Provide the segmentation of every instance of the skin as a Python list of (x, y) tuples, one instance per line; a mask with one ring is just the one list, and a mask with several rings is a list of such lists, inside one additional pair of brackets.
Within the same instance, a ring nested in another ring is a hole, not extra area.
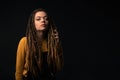
[(48, 18), (46, 13), (43, 11), (38, 11), (40, 12), (36, 12), (34, 20), (35, 24), (35, 26), (36, 30), (41, 31), (45, 30), (47, 28), (48, 22), (47, 18)]
[[(34, 22), (36, 30), (39, 31), (38, 34), (39, 35), (43, 35), (43, 33), (42, 32), (46, 30), (49, 22), (48, 19), (46, 12), (42, 11), (38, 11), (38, 13), (37, 11), (34, 18)], [(57, 34), (54, 35), (56, 37), (54, 38), (59, 38), (58, 35), (58, 33), (56, 31), (56, 30), (53, 31)]]

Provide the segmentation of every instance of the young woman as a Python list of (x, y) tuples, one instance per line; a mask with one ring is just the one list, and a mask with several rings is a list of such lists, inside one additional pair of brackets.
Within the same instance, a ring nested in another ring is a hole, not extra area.
[(26, 32), (26, 36), (23, 36), (19, 42), (17, 50), (16, 63), (15, 79), (18, 80), (55, 80), (55, 75), (62, 69), (63, 65), (63, 55), (62, 46), (61, 46), (59, 37), (57, 29), (53, 21), (44, 9), (40, 8), (35, 10), (34, 10), (31, 14), (29, 18)]

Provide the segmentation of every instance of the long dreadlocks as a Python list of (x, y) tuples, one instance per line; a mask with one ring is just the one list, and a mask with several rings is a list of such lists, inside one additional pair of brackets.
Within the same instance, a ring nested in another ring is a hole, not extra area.
[[(42, 11), (47, 12), (44, 9), (40, 8), (35, 10), (34, 10), (30, 16), (28, 22), (26, 33), (28, 48), (28, 55), (27, 53), (28, 59), (29, 70), (33, 75), (34, 77), (38, 75), (40, 73), (36, 73), (38, 72), (38, 69), (39, 68), (40, 71), (42, 72), (43, 59), (41, 49), (38, 47), (38, 45), (39, 47), (38, 42), (37, 32), (35, 28), (34, 19), (35, 13), (39, 11)], [(50, 71), (50, 72), (55, 74), (57, 71), (61, 70), (61, 69), (63, 66), (63, 53), (61, 45), (60, 40), (55, 38), (54, 36), (55, 34), (54, 30), (56, 30), (58, 33), (56, 26), (55, 28), (55, 24), (54, 24), (52, 19), (48, 16), (48, 20), (49, 22), (48, 27), (47, 34), (46, 38), (47, 37), (48, 50), (47, 61)], [(39, 67), (37, 68), (36, 66), (39, 65)], [(39, 61), (39, 64), (36, 62)]]

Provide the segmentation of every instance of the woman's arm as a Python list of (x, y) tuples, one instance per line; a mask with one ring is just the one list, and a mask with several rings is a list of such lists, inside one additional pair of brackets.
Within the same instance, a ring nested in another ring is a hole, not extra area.
[(23, 37), (20, 41), (18, 45), (17, 51), (16, 62), (16, 69), (15, 76), (15, 80), (23, 80), (23, 72), (25, 61), (25, 54), (26, 50), (25, 52), (26, 44), (26, 37)]

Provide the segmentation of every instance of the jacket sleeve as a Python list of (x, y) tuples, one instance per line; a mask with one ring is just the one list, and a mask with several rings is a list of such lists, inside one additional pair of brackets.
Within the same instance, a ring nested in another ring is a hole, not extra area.
[(23, 72), (25, 61), (25, 51), (26, 53), (25, 49), (26, 45), (25, 46), (26, 42), (26, 37), (25, 37), (21, 38), (21, 40), (19, 42), (17, 50), (16, 59), (16, 67), (15, 76), (15, 80), (23, 80)]

